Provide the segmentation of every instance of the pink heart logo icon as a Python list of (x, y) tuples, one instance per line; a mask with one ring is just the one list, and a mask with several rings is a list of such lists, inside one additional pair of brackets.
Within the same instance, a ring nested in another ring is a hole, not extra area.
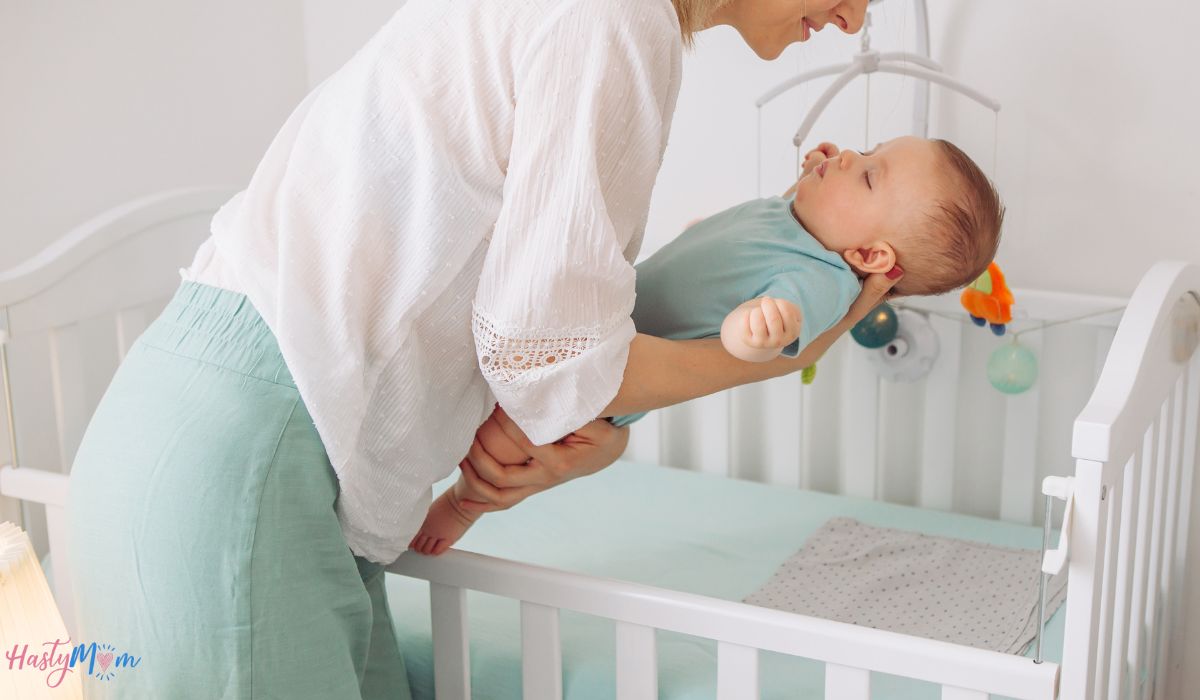
[(105, 652), (97, 656), (97, 659), (103, 671), (107, 672), (107, 669), (112, 662), (114, 656), (112, 652)]

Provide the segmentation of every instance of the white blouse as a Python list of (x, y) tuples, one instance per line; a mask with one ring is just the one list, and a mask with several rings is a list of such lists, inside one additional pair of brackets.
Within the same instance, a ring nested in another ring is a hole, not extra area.
[(551, 442), (593, 420), (617, 393), (633, 336), (634, 268), (680, 85), (682, 39), (671, 0), (410, 0), (348, 63), (305, 98), (277, 135), (248, 185), (215, 215), (211, 233), (184, 278), (245, 293), (275, 335), (341, 483), (337, 514), (353, 552), (386, 563), (403, 551), (428, 510), (432, 483), (453, 472), (497, 400), (536, 445)]

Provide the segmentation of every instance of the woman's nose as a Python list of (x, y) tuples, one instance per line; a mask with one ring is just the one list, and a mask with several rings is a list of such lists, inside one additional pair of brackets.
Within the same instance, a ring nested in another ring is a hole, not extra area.
[(861, 29), (865, 20), (865, 13), (868, 0), (846, 0), (833, 8), (830, 12), (833, 22), (846, 34), (855, 34)]

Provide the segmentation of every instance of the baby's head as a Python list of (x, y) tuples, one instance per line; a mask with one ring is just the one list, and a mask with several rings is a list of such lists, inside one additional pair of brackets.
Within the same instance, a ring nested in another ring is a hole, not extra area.
[(797, 184), (794, 213), (809, 232), (829, 250), (838, 251), (859, 274), (886, 272), (898, 264), (905, 274), (892, 292), (898, 296), (940, 294), (971, 284), (983, 272), (996, 253), (1004, 211), (995, 188), (976, 164), (960, 149), (946, 141), (904, 136), (884, 143), (867, 152), (843, 151), (820, 165)]

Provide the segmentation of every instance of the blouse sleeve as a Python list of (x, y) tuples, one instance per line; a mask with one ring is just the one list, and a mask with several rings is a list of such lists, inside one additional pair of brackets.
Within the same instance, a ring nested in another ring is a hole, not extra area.
[(679, 25), (670, 4), (640, 0), (580, 0), (561, 4), (530, 40), (514, 71), (515, 97), (514, 129), (501, 209), (480, 277), (473, 308), (473, 330), (480, 368), (500, 404), (535, 445), (551, 443), (596, 418), (618, 392), (635, 329), (630, 317), (635, 295), (634, 259), (638, 252), (678, 90), (680, 55)]

